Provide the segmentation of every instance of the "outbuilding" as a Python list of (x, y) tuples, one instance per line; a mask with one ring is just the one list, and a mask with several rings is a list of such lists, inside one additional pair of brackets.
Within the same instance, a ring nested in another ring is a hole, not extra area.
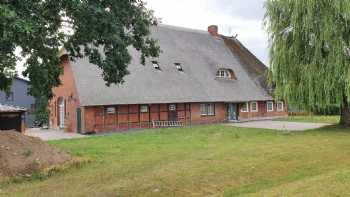
[(0, 104), (0, 131), (3, 130), (15, 130), (19, 132), (24, 133), (25, 129), (25, 115), (26, 109), (24, 108), (6, 105)]

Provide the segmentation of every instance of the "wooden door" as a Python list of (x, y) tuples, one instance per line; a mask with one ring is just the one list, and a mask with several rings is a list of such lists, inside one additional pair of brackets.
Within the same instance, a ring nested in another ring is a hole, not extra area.
[(78, 107), (76, 111), (77, 125), (77, 132), (80, 133), (81, 133), (82, 129), (81, 131), (81, 109), (79, 108)]
[(168, 107), (168, 120), (171, 121), (176, 121), (178, 120), (177, 113), (177, 108), (176, 104), (169, 104)]
[(265, 116), (267, 112), (267, 109), (266, 102), (258, 102), (258, 106), (259, 112), (261, 115), (261, 116)]

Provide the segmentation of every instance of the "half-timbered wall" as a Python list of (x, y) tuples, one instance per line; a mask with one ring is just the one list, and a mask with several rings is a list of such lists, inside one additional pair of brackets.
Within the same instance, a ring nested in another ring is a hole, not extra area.
[[(88, 131), (100, 132), (113, 131), (120, 131), (132, 129), (139, 129), (152, 128), (152, 121), (165, 121), (169, 120), (169, 104), (153, 104), (148, 106), (147, 112), (141, 112), (141, 105), (125, 105), (111, 106), (89, 107), (84, 110), (88, 116), (85, 115), (85, 130)], [(191, 104), (185, 104), (172, 104), (176, 106), (176, 110), (177, 120), (180, 121), (186, 125), (190, 124), (191, 120)], [(91, 118), (92, 112), (94, 117), (95, 118)]]

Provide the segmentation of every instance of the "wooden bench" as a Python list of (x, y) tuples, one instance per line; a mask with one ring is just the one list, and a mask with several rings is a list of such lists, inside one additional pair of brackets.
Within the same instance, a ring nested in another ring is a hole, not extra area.
[(152, 121), (153, 128), (160, 128), (175, 127), (182, 127), (184, 126), (183, 122), (179, 121)]

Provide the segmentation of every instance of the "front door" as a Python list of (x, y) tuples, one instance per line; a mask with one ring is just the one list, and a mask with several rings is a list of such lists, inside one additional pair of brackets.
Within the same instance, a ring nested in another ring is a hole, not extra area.
[(79, 108), (78, 107), (76, 111), (77, 115), (76, 113), (77, 123), (77, 132), (80, 133), (81, 133), (81, 109)]
[(59, 128), (63, 129), (65, 124), (64, 121), (65, 123), (65, 104), (64, 99), (60, 99), (59, 104)]
[(238, 120), (237, 105), (238, 104), (233, 103), (229, 103), (228, 106), (228, 121), (236, 121)]
[(170, 104), (168, 107), (168, 120), (171, 121), (177, 121), (177, 113), (176, 104)]

